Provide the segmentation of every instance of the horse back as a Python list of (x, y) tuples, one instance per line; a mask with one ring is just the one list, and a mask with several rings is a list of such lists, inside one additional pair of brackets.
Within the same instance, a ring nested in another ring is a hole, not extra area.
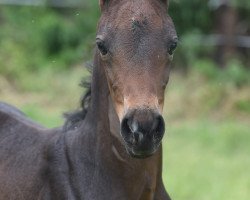
[(0, 200), (9, 199), (17, 200), (18, 199), (35, 199), (32, 195), (38, 196), (39, 192), (42, 188), (46, 169), (46, 146), (53, 135), (49, 129), (46, 129), (29, 119), (19, 110), (7, 104), (0, 103)]
[[(10, 105), (4, 103), (0, 103), (0, 155), (1, 155), (0, 159), (0, 163), (3, 156), (1, 154), (2, 150), (6, 151), (7, 149), (11, 149), (11, 151), (17, 151), (21, 150), (20, 147), (26, 148), (30, 145), (34, 145), (42, 143), (44, 136), (45, 130), (47, 130), (40, 125), (26, 117), (23, 113), (16, 108)], [(4, 153), (8, 153), (6, 155), (10, 156), (9, 151)]]

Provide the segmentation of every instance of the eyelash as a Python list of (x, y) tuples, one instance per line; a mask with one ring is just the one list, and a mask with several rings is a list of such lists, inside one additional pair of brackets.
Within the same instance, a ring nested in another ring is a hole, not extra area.
[(106, 55), (108, 52), (108, 51), (105, 45), (104, 41), (100, 40), (97, 39), (96, 43), (99, 50), (102, 55)]
[(173, 54), (177, 47), (177, 41), (172, 41), (174, 42), (171, 42), (168, 48), (168, 51), (169, 55), (173, 55)]

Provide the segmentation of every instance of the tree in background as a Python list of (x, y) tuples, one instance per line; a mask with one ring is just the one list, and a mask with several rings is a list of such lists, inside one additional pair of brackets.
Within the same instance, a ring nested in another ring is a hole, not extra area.
[(217, 0), (217, 5), (215, 11), (215, 29), (216, 33), (220, 35), (220, 40), (218, 41), (215, 59), (219, 66), (223, 68), (227, 66), (227, 62), (236, 54), (237, 44), (236, 40), (237, 30), (238, 15), (237, 10), (232, 4), (233, 3), (229, 0)]

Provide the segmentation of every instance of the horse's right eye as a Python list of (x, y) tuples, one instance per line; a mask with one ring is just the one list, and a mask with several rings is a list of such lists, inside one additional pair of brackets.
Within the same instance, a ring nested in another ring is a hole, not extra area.
[(174, 37), (172, 41), (169, 43), (168, 50), (169, 55), (172, 56), (174, 52), (177, 47), (178, 39), (177, 35), (176, 37)]
[(168, 51), (169, 55), (173, 55), (174, 52), (177, 47), (177, 41), (173, 41), (169, 46), (169, 47)]
[(108, 51), (106, 45), (105, 47), (105, 42), (103, 40), (99, 39), (97, 39), (96, 42), (98, 48), (102, 56), (103, 54), (103, 56), (107, 55)]

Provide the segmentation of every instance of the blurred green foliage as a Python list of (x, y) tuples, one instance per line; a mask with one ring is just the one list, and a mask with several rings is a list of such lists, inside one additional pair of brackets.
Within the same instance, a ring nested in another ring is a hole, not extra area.
[[(220, 34), (218, 29), (220, 25), (218, 23), (219, 19), (218, 17), (221, 12), (217, 10), (219, 5), (224, 2), (224, 3), (231, 2), (231, 4), (236, 11), (235, 17), (237, 21), (237, 24), (234, 28), (235, 33), (244, 36), (250, 36), (250, 1), (246, 0), (238, 1), (234, 0), (230, 1), (212, 0), (207, 0), (203, 1), (195, 0), (190, 1), (184, 0), (172, 0), (169, 5), (169, 13), (175, 24), (179, 38), (179, 47), (175, 54), (175, 64), (180, 68), (188, 70), (190, 68), (194, 65), (196, 61), (207, 59), (214, 60), (218, 55), (218, 46), (214, 45), (217, 39), (205, 37), (211, 34)], [(243, 48), (239, 46), (235, 50), (234, 54), (232, 56), (233, 64), (238, 63), (240, 67), (244, 67), (250, 69), (250, 60), (249, 58), (250, 52), (249, 48)], [(232, 65), (230, 60), (228, 66)]]
[(12, 79), (20, 79), (25, 77), (26, 73), (36, 72), (48, 68), (53, 70), (69, 68), (76, 63), (85, 60), (90, 59), (93, 50), (93, 40), (95, 37), (96, 24), (99, 16), (99, 10), (97, 6), (97, 2), (87, 4), (84, 9), (68, 9), (40, 7), (24, 7), (8, 6), (0, 7), (0, 22), (1, 26), (0, 35), (0, 73)]
[(242, 65), (238, 60), (231, 60), (229, 63), (228, 67), (225, 69), (218, 68), (211, 60), (195, 60), (193, 66), (194, 70), (199, 73), (203, 75), (209, 80), (212, 81), (220, 82), (221, 84), (224, 83), (229, 83), (238, 87), (240, 87), (244, 85), (245, 84), (250, 84), (250, 81), (249, 70), (243, 66)]
[(186, 1), (188, 0), (172, 0), (174, 1), (170, 1), (169, 8), (169, 15), (172, 17), (176, 27), (177, 31), (177, 33), (181, 34), (181, 36), (192, 31), (198, 31), (202, 33), (206, 33), (210, 31), (213, 27), (214, 17), (208, 5), (208, 0), (203, 1), (202, 3), (198, 0)]
[[(18, 85), (28, 74), (36, 73), (42, 70), (50, 70), (55, 71), (69, 69), (73, 66), (82, 62), (92, 59), (96, 27), (97, 22), (100, 15), (98, 1), (89, 1), (84, 7), (78, 8), (61, 8), (39, 7), (28, 6), (24, 7), (20, 6), (0, 6), (0, 23), (1, 27), (0, 34), (0, 74), (10, 79)], [(202, 46), (198, 43), (202, 40), (197, 35), (211, 33), (214, 29), (215, 18), (213, 10), (211, 6), (212, 1), (207, 0), (203, 2), (196, 0), (191, 1), (181, 0), (174, 0), (170, 2), (169, 13), (173, 20), (180, 38), (179, 47), (175, 54), (175, 64), (180, 69), (189, 69), (193, 67), (202, 71), (209, 76), (214, 76), (218, 77), (218, 74), (223, 74), (238, 85), (244, 84), (248, 78), (246, 74), (250, 72), (239, 68), (243, 67), (240, 57), (236, 57), (225, 72), (217, 72), (216, 66), (212, 63), (205, 64), (204, 61), (214, 56), (215, 47), (207, 46)], [(246, 21), (250, 19), (249, 4), (247, 2), (235, 3), (239, 11), (239, 18)], [(197, 67), (200, 63), (202, 67)], [(210, 66), (215, 66), (210, 69)]]

